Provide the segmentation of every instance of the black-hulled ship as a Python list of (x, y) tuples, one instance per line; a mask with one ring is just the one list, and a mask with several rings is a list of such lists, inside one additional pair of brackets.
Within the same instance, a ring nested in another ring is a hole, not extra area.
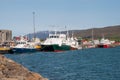
[(73, 37), (69, 38), (66, 34), (58, 33), (55, 32), (53, 35), (53, 33), (48, 35), (50, 36), (42, 43), (41, 44), (41, 51), (47, 51), (54, 52), (58, 52), (70, 50), (76, 50), (80, 48), (80, 46), (78, 44), (77, 40), (73, 39)]

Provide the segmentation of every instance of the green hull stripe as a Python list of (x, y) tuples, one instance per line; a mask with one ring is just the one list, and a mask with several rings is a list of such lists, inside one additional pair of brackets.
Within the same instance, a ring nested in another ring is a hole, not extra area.
[(66, 45), (60, 45), (62, 46), (56, 45), (52, 45), (55, 51), (56, 50), (64, 50), (62, 51), (67, 50), (71, 50), (71, 47)]

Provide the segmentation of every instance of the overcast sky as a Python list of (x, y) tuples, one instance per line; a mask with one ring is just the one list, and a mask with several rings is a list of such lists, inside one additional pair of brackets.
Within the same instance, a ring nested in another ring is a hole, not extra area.
[(36, 31), (53, 30), (57, 28), (57, 30), (65, 30), (65, 26), (67, 26), (67, 29), (71, 30), (72, 29), (84, 29), (102, 27), (108, 26), (119, 25), (120, 23), (120, 0), (0, 0), (0, 29), (6, 29), (11, 30), (13, 31), (13, 35), (24, 35), (28, 33), (33, 33), (33, 12), (35, 12), (35, 23)]

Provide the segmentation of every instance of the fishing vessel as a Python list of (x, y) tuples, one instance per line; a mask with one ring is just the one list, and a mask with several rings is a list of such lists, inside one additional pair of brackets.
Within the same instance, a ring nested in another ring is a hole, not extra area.
[(99, 48), (108, 48), (112, 47), (112, 42), (111, 44), (110, 40), (102, 38), (100, 41), (100, 43), (96, 46)]
[(77, 40), (76, 41), (73, 37), (71, 38), (70, 38), (65, 34), (54, 32), (56, 33), (49, 34), (49, 37), (42, 43), (41, 44), (41, 51), (47, 51), (54, 52), (58, 52), (70, 50), (75, 50), (79, 49), (79, 46)]
[(35, 12), (33, 12), (33, 23), (34, 33), (34, 37), (32, 41), (31, 41), (27, 38), (29, 37), (23, 36), (18, 37), (15, 41), (17, 45), (12, 48), (13, 52), (16, 53), (22, 53), (35, 52), (39, 50), (40, 50), (41, 46), (40, 45), (40, 41), (37, 37), (36, 39), (35, 30)]
[(38, 44), (40, 43), (36, 42), (31, 42), (26, 38), (28, 37), (26, 37), (20, 36), (22, 37), (17, 37), (16, 42), (15, 40), (16, 46), (12, 46), (12, 51), (15, 53), (26, 53), (31, 52), (35, 52), (41, 47), (37, 47), (40, 46)]

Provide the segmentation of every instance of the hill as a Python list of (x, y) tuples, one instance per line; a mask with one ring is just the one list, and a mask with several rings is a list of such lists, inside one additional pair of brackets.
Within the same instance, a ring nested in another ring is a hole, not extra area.
[(93, 32), (93, 37), (95, 38), (99, 38), (103, 37), (103, 34), (105, 38), (116, 39), (120, 39), (120, 25), (118, 26), (112, 26), (100, 28), (95, 28), (84, 30), (74, 30), (75, 33), (73, 34), (77, 37), (81, 37), (80, 36), (84, 38), (91, 38), (92, 36), (92, 30)]
[[(96, 40), (96, 38), (100, 38), (103, 37), (103, 34), (105, 38), (114, 39), (120, 39), (120, 25), (116, 25), (118, 26), (111, 26), (100, 28), (94, 28), (83, 30), (70, 30), (69, 32), (71, 37), (72, 32), (73, 34), (74, 32), (74, 36), (77, 37), (88, 38), (88, 39), (92, 38), (92, 29), (93, 31), (93, 36)], [(40, 31), (36, 33), (36, 37), (43, 39), (46, 39), (44, 38), (48, 37), (49, 31)], [(33, 34), (29, 34), (26, 36), (33, 37)], [(63, 33), (66, 33), (64, 30)]]

